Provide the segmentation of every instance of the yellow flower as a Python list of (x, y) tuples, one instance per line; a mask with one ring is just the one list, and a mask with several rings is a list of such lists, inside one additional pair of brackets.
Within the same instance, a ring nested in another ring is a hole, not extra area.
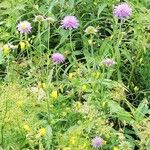
[(73, 146), (76, 142), (75, 137), (71, 137), (70, 142)]
[(19, 107), (23, 106), (23, 103), (25, 102), (21, 101), (17, 101), (16, 103), (17, 107)]
[(73, 76), (73, 73), (69, 73), (68, 79), (71, 80), (72, 80)]
[(97, 29), (92, 26), (90, 26), (86, 28), (85, 33), (88, 34), (96, 34), (97, 33)]
[(86, 91), (87, 90), (87, 86), (85, 85), (82, 86), (82, 91)]
[(9, 44), (8, 46), (7, 44), (3, 46), (3, 54), (6, 55), (10, 52)]
[(116, 146), (112, 149), (114, 150), (118, 150), (120, 149)]
[(75, 106), (75, 107), (78, 111), (80, 109), (82, 104), (80, 103), (82, 102), (77, 101), (74, 106)]
[(45, 91), (47, 87), (45, 83), (42, 83), (42, 86)]
[(26, 43), (25, 45), (25, 43), (21, 41), (19, 44), (20, 44), (21, 51), (22, 50), (26, 49), (25, 48)]
[(102, 143), (105, 145), (107, 143), (104, 139)]
[(23, 127), (26, 131), (30, 132), (31, 130), (29, 126), (28, 125), (24, 125)]
[(39, 135), (42, 136), (46, 135), (46, 129), (45, 128), (41, 128), (40, 130), (39, 128)]
[(39, 89), (41, 89), (42, 85), (42, 83), (40, 82), (38, 82), (37, 87)]
[(98, 79), (99, 78), (101, 73), (100, 72), (96, 72), (96, 79)]
[(52, 91), (51, 96), (53, 99), (57, 99), (58, 95), (57, 91)]

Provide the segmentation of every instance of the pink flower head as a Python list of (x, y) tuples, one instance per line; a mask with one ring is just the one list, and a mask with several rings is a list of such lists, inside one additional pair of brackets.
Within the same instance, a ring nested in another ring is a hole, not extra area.
[(17, 26), (19, 32), (22, 33), (30, 33), (32, 28), (31, 25), (32, 24), (27, 21), (22, 21), (24, 22), (20, 22)]
[(102, 61), (103, 65), (108, 66), (106, 67), (110, 67), (113, 66), (116, 62), (112, 59), (106, 58), (108, 59), (106, 59)]
[(53, 56), (51, 58), (54, 63), (59, 64), (64, 62), (65, 60), (65, 59), (64, 55), (63, 55), (59, 53), (55, 53), (51, 55)]
[(79, 26), (79, 22), (75, 16), (68, 16), (64, 17), (64, 18), (61, 22), (61, 26), (66, 29), (70, 29), (69, 30), (78, 28)]
[(103, 139), (100, 137), (96, 137), (92, 139), (92, 144), (93, 148), (97, 148), (101, 147), (103, 143)]
[(118, 6), (115, 6), (114, 11), (114, 15), (120, 19), (124, 19), (131, 16), (132, 12), (132, 10), (130, 6), (126, 3), (121, 3), (123, 4), (119, 4)]

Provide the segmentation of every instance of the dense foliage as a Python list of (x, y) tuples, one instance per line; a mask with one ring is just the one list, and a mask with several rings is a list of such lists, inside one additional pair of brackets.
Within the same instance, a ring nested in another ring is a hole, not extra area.
[(129, 1), (109, 0), (5, 0), (0, 1), (0, 149), (9, 150), (92, 150), (96, 149), (109, 150), (150, 150), (150, 116), (149, 102), (150, 96), (150, 64), (149, 60), (150, 56), (150, 5), (149, 0), (133, 0)]

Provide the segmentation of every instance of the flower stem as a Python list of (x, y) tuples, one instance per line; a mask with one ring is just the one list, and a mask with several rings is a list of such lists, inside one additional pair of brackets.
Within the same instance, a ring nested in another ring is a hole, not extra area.
[(73, 58), (76, 62), (74, 51), (72, 39), (72, 34), (71, 30), (69, 30), (70, 38), (70, 45), (72, 52)]
[(91, 44), (91, 56), (94, 57), (94, 53), (93, 42), (93, 36), (91, 34), (90, 38), (91, 42), (90, 46)]
[(39, 42), (40, 46), (39, 44), (41, 58), (39, 59), (42, 59), (42, 49), (41, 44), (42, 46), (41, 39), (41, 23), (39, 21), (38, 26), (38, 36)]
[(49, 47), (50, 39), (50, 23), (48, 21), (48, 41), (47, 48), (49, 52), (49, 48), (50, 46)]
[(122, 34), (121, 36), (122, 32), (122, 22), (123, 24), (122, 20), (121, 20), (119, 28), (118, 39), (118, 43), (116, 45), (116, 51), (117, 65), (117, 71), (118, 81), (121, 81), (121, 74), (120, 70), (121, 60), (121, 54), (119, 48), (120, 45), (122, 40)]

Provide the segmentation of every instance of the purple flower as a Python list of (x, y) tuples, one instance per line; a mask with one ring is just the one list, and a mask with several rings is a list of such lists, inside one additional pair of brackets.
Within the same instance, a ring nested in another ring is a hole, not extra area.
[(69, 30), (78, 28), (79, 26), (79, 22), (75, 16), (68, 16), (64, 17), (64, 18), (61, 22), (61, 26), (66, 29), (70, 29)]
[(103, 139), (100, 137), (96, 137), (92, 139), (92, 145), (94, 148), (98, 148), (102, 146), (103, 142)]
[(112, 59), (107, 58), (102, 61), (103, 65), (108, 66), (106, 67), (110, 67), (113, 66), (116, 62)]
[(64, 62), (65, 60), (65, 59), (64, 55), (63, 55), (59, 53), (55, 53), (51, 55), (53, 56), (51, 58), (54, 63), (59, 64)]
[(118, 6), (115, 6), (114, 11), (114, 15), (120, 19), (124, 19), (131, 16), (132, 12), (132, 10), (130, 6), (126, 3), (121, 3), (123, 4), (119, 4)]
[(24, 22), (20, 22), (17, 26), (19, 32), (22, 33), (30, 33), (32, 28), (31, 25), (32, 24), (27, 21), (22, 21)]

